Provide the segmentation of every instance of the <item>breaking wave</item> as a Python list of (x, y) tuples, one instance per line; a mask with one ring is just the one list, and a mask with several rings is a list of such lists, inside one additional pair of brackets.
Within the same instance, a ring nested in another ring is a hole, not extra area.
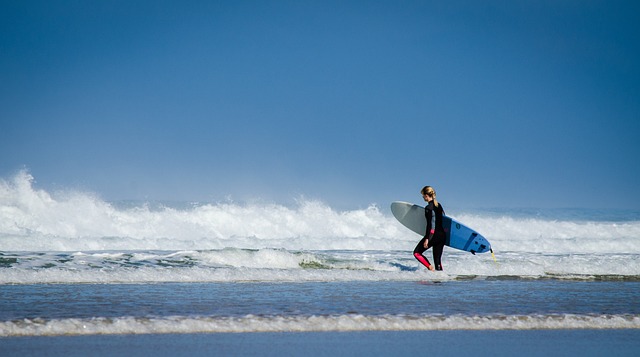
[(522, 330), (547, 329), (640, 329), (640, 315), (625, 314), (617, 315), (586, 315), (564, 314), (538, 315), (486, 315), (470, 316), (462, 315), (440, 316), (413, 316), (393, 315), (371, 316), (351, 314), (330, 316), (260, 316), (250, 315), (242, 317), (189, 317), (137, 318), (133, 317), (105, 318), (32, 319), (0, 322), (0, 336), (44, 336), (67, 335), (124, 334), (216, 333), (277, 332), (368, 331), (468, 330)]

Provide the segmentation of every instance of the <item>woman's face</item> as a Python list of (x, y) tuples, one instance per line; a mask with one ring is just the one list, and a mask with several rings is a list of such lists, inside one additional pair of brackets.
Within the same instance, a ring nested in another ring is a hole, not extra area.
[(433, 199), (432, 197), (426, 194), (423, 194), (423, 197), (424, 201), (428, 202), (430, 203)]

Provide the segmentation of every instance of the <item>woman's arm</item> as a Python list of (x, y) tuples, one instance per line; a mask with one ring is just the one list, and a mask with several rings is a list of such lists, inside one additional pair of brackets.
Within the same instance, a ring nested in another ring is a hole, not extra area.
[(431, 239), (433, 235), (432, 230), (433, 229), (432, 224), (432, 212), (434, 212), (430, 209), (430, 205), (425, 208), (425, 217), (427, 221), (427, 223), (425, 237), (424, 247), (428, 249), (428, 245), (429, 239)]

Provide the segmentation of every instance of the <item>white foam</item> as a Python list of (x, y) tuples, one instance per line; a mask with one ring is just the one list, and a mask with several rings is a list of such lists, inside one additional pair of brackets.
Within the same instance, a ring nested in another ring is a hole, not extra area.
[(492, 212), (456, 215), (457, 219), (479, 231), (490, 240), (499, 263), (494, 263), (488, 254), (473, 255), (447, 248), (443, 258), (446, 273), (434, 275), (425, 272), (410, 254), (420, 237), (403, 227), (389, 214), (385, 215), (377, 206), (348, 211), (336, 211), (322, 202), (301, 200), (293, 208), (275, 204), (255, 204), (216, 203), (187, 206), (181, 208), (143, 204), (121, 207), (105, 202), (93, 194), (73, 191), (51, 193), (34, 187), (32, 175), (23, 170), (10, 180), (0, 180), (0, 284), (99, 282), (280, 281), (412, 280), (423, 279), (454, 279), (463, 275), (580, 278), (590, 279), (596, 276), (640, 277), (640, 220), (604, 220), (600, 218), (559, 220), (513, 211), (511, 215)]
[(0, 256), (6, 268), (0, 269), (0, 284), (77, 283), (144, 283), (177, 282), (237, 282), (258, 281), (262, 282), (357, 281), (434, 281), (453, 280), (473, 276), (480, 278), (518, 277), (528, 279), (547, 278), (581, 280), (607, 279), (611, 280), (626, 279), (637, 280), (640, 276), (640, 259), (635, 255), (609, 254), (596, 255), (592, 254), (582, 255), (571, 254), (555, 255), (512, 253), (498, 254), (498, 263), (494, 262), (489, 255), (477, 255), (446, 249), (444, 255), (445, 272), (429, 272), (420, 266), (410, 253), (405, 251), (327, 251), (305, 252), (268, 249), (258, 250), (227, 249), (206, 251), (147, 251), (133, 252), (17, 253)]
[(442, 316), (417, 316), (395, 315), (370, 316), (352, 314), (332, 316), (258, 316), (250, 315), (242, 317), (192, 317), (136, 318), (132, 317), (106, 318), (101, 317), (86, 319), (73, 318), (48, 320), (42, 319), (25, 319), (14, 321), (0, 322), (0, 337), (19, 336), (91, 335), (102, 334), (157, 334), (180, 333), (236, 333), (259, 332), (310, 332), (333, 331), (406, 331), (449, 330), (520, 330), (545, 329), (640, 329), (640, 315), (580, 315), (568, 314), (546, 315), (488, 315), (468, 316), (464, 315)]
[(3, 251), (61, 251), (84, 250), (138, 250), (161, 249), (167, 250), (241, 248), (283, 248), (293, 250), (320, 249), (392, 249), (403, 242), (416, 239), (402, 231), (401, 227), (373, 205), (363, 210), (337, 212), (319, 201), (300, 201), (297, 207), (291, 208), (275, 204), (252, 204), (242, 205), (227, 203), (198, 205), (185, 209), (178, 209), (164, 206), (154, 209), (145, 204), (131, 208), (117, 208), (91, 194), (75, 192), (64, 192), (53, 194), (33, 188), (33, 177), (25, 172), (21, 172), (10, 181), (0, 180), (0, 237)]
[(434, 280), (447, 280), (452, 278), (446, 274), (429, 275), (424, 271), (407, 272), (393, 271), (384, 271), (372, 272), (367, 270), (305, 269), (263, 269), (241, 268), (220, 268), (216, 269), (198, 268), (141, 268), (137, 269), (123, 268), (111, 270), (107, 269), (67, 270), (51, 268), (38, 270), (20, 269), (8, 269), (0, 275), (0, 284), (83, 283), (136, 283), (197, 282), (324, 282), (347, 281), (405, 281)]
[[(125, 208), (120, 208), (102, 200), (93, 194), (73, 191), (51, 193), (33, 187), (33, 177), (23, 170), (10, 180), (0, 180), (0, 251), (158, 250), (198, 250), (232, 248), (256, 249), (269, 248), (293, 250), (411, 250), (420, 237), (404, 228), (389, 214), (385, 215), (375, 204), (363, 210), (337, 211), (318, 201), (300, 200), (294, 208), (276, 204), (252, 204), (214, 203), (181, 208), (162, 206), (153, 208), (146, 204)], [(580, 254), (600, 253), (613, 254), (640, 254), (640, 221), (559, 220), (485, 213), (481, 214), (459, 214), (454, 217), (474, 228), (489, 239), (495, 251), (508, 252)]]
[(640, 253), (640, 221), (606, 221), (584, 220), (566, 221), (550, 219), (530, 218), (518, 218), (506, 216), (480, 215), (463, 214), (458, 219), (485, 235), (490, 241), (494, 250), (508, 252), (571, 253), (581, 254), (592, 253), (609, 254), (620, 253)]

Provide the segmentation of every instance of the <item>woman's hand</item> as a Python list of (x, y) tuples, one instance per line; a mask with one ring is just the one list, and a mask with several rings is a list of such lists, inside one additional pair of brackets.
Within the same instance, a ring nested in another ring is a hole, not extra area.
[(429, 240), (427, 238), (424, 243), (424, 245), (423, 243), (425, 249), (428, 249), (428, 244)]

